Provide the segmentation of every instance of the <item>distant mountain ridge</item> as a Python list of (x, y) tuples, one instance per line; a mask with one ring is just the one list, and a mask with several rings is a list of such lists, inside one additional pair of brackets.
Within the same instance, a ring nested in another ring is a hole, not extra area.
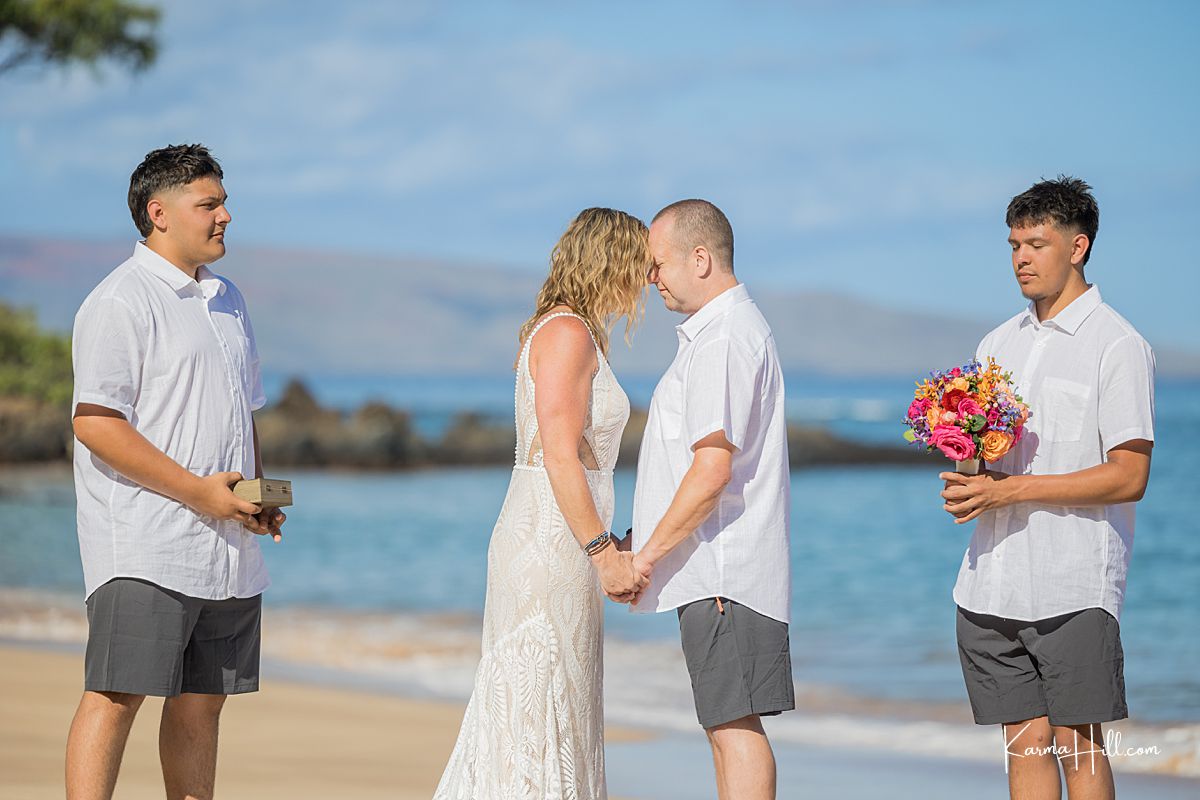
[[(275, 372), (443, 375), (495, 374), (508, 369), (515, 355), (517, 329), (527, 316), (541, 280), (541, 274), (474, 264), (316, 251), (300, 251), (235, 245), (215, 267), (236, 282), (247, 298), (264, 362)], [(842, 294), (751, 285), (749, 290), (772, 327), (785, 371), (836, 375), (915, 376), (968, 359), (982, 335), (1002, 319), (980, 321), (885, 308), (870, 301)], [(0, 298), (11, 304), (35, 308), (42, 326), (68, 330), (78, 305), (94, 285), (132, 252), (132, 240), (89, 242), (0, 235)], [(621, 339), (622, 326), (614, 332), (611, 359), (616, 370), (632, 375), (654, 375), (666, 369), (678, 344), (672, 327), (680, 318), (664, 310), (657, 296), (649, 296), (645, 320), (628, 350)], [(1200, 353), (1155, 347), (1161, 375), (1200, 377)]]

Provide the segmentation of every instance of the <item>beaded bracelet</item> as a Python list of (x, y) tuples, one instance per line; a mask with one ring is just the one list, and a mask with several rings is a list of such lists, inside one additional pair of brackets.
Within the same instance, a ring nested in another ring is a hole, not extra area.
[(589, 557), (594, 555), (601, 551), (607, 546), (613, 542), (613, 534), (609, 531), (604, 531), (589, 543), (582, 548)]

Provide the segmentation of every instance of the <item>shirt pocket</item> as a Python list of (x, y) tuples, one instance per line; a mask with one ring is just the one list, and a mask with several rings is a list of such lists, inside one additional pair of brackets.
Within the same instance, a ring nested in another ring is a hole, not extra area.
[(1046, 377), (1043, 382), (1040, 403), (1041, 408), (1032, 408), (1033, 413), (1043, 417), (1038, 431), (1042, 439), (1053, 442), (1069, 442), (1078, 441), (1081, 437), (1091, 391), (1088, 385), (1056, 377)]

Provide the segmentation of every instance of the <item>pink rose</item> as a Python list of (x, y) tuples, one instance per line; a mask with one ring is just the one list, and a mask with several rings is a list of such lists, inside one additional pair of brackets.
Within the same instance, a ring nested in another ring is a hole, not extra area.
[(920, 419), (925, 417), (932, 404), (928, 398), (921, 398), (913, 401), (910, 405), (908, 412), (908, 419)]
[(943, 411), (939, 417), (939, 424), (946, 425), (952, 425), (958, 421), (959, 417), (955, 412), (949, 411)]
[(956, 461), (962, 461), (974, 458), (976, 453), (976, 447), (971, 437), (959, 427), (951, 425), (937, 425), (931, 433), (930, 443), (939, 450), (947, 457)]
[(977, 415), (983, 415), (984, 412), (975, 400), (968, 396), (960, 400), (957, 408), (957, 412), (961, 418), (965, 418)]

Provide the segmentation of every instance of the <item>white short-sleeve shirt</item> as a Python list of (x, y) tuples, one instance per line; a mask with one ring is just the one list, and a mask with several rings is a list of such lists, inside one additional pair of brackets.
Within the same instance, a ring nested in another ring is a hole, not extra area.
[[(976, 353), (983, 362), (990, 356), (1013, 374), (1015, 385), (1032, 412), (1023, 438), (992, 469), (1009, 474), (1047, 475), (1071, 473), (1105, 463), (1109, 450), (1130, 440), (1154, 440), (1154, 356), (1149, 345), (1130, 324), (1103, 301), (1095, 285), (1051, 319), (1040, 323), (1032, 306), (986, 335)], [(1039, 620), (1094, 607), (1102, 608), (1119, 620), (1133, 545), (1135, 503), (1075, 508), (1024, 502), (985, 513), (978, 518), (954, 588), (954, 601), (968, 611), (1026, 621)]]
[[(196, 281), (139, 241), (131, 258), (115, 269), (89, 294), (76, 315), (71, 348), (75, 379), (72, 409), (81, 402), (118, 410), (139, 433), (185, 469), (200, 476), (232, 470), (254, 478), (255, 460), (251, 411), (265, 404), (256, 345), (243, 297), (232, 283), (201, 266)], [(217, 521), (141, 486), (114, 471), (76, 439), (74, 457), (78, 533), (87, 596), (113, 577), (139, 578), (192, 597), (215, 599), (255, 596), (269, 584), (257, 537), (236, 521)]]
[(789, 544), (790, 486), (783, 378), (771, 330), (742, 283), (720, 294), (677, 327), (679, 346), (676, 358), (654, 391), (638, 461), (634, 505), (634, 551), (644, 547), (668, 508), (694, 458), (693, 445), (718, 430), (737, 448), (732, 458), (732, 477), (711, 516), (655, 566), (651, 581), (633, 610), (641, 612), (667, 611), (696, 600), (718, 596), (734, 600), (766, 616), (788, 623), (790, 616), (790, 581)]

